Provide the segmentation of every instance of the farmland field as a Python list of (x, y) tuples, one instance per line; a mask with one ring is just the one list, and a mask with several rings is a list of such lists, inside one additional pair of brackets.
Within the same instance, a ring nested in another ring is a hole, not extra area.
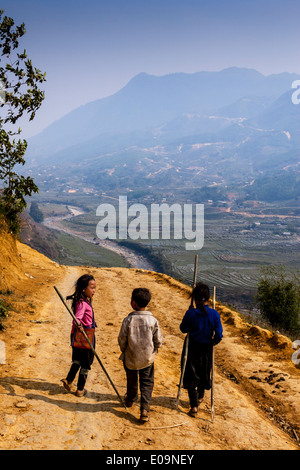
[[(299, 265), (299, 242), (300, 238), (297, 232), (299, 221), (289, 217), (284, 219), (274, 216), (262, 218), (253, 214), (237, 214), (207, 209), (205, 215), (204, 246), (197, 252), (199, 260), (198, 267), (198, 279), (208, 283), (211, 287), (216, 285), (218, 298), (222, 301), (241, 310), (247, 311), (255, 306), (254, 300), (261, 267), (272, 265), (276, 266), (283, 265), (291, 272), (295, 272)], [(128, 240), (121, 243), (124, 247), (137, 253), (136, 257), (142, 256), (151, 262), (155, 270), (168, 274), (189, 284), (192, 284), (195, 251), (186, 251), (185, 246), (185, 240), (174, 240), (171, 236), (171, 240)], [(68, 257), (68, 262), (72, 261), (76, 265), (76, 254), (90, 264), (98, 267), (102, 264), (116, 266), (124, 266), (125, 261), (109, 251), (95, 245), (100, 243), (96, 235), (96, 226), (99, 221), (92, 200), (85, 199), (85, 213), (77, 216), (60, 221), (62, 227), (70, 233), (74, 233), (93, 242), (94, 248), (88, 249), (88, 241), (82, 247), (78, 238), (71, 241), (64, 235), (60, 234), (60, 244), (68, 244), (68, 249), (74, 252), (73, 260)], [(47, 217), (50, 213), (49, 206), (42, 202), (40, 207)], [(60, 208), (57, 212), (58, 217), (66, 212), (67, 203), (64, 209)], [(294, 231), (288, 233), (288, 228), (292, 226), (297, 227)], [(51, 204), (51, 216), (55, 211), (55, 205)], [(99, 255), (95, 255), (95, 249), (99, 249)], [(87, 254), (83, 257), (83, 250), (87, 250)], [(58, 262), (67, 262), (59, 258)], [(77, 201), (72, 201), (73, 206)], [(150, 268), (145, 265), (145, 270)], [(103, 257), (105, 250), (107, 255)]]

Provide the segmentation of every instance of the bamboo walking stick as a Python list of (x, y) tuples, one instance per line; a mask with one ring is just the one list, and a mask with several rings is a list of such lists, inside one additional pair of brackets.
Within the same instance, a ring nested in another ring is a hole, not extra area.
[[(124, 407), (127, 412), (127, 410), (126, 405), (125, 405), (116, 388), (105, 368), (90, 341), (84, 330), (82, 332), (91, 349), (99, 363), (109, 381), (117, 395), (121, 403)], [(55, 285), (54, 288), (61, 300), (64, 305), (70, 314), (77, 325), (79, 326), (79, 323), (77, 319), (71, 310), (65, 302), (61, 294)]]
[[(212, 420), (214, 420), (214, 345), (212, 345), (212, 362), (211, 381), (211, 412)], [(215, 309), (216, 292), (216, 288), (214, 285), (213, 294), (213, 309)]]
[[(186, 365), (188, 352), (189, 336), (188, 334), (187, 334), (184, 341), (183, 350), (183, 354), (181, 372), (180, 380), (178, 390), (176, 402), (177, 407), (178, 409), (179, 404), (179, 400), (181, 392)], [(197, 271), (198, 259), (198, 255), (195, 255), (194, 268), (193, 289), (195, 287), (197, 279)], [(191, 299), (191, 303), (189, 308), (193, 308), (193, 296)]]

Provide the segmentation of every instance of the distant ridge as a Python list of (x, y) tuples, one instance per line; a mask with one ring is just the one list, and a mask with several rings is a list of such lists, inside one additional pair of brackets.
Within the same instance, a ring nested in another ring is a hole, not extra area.
[(250, 96), (275, 100), (290, 89), (292, 81), (300, 77), (296, 74), (284, 73), (276, 75), (265, 76), (256, 70), (243, 68), (231, 67), (218, 72), (176, 73), (158, 77), (144, 73), (140, 73), (131, 79), (128, 84), (116, 93), (103, 99), (99, 99), (77, 108), (49, 126), (44, 131), (29, 139), (29, 146), (27, 155), (29, 159), (38, 157), (40, 164), (47, 157), (70, 147), (83, 144), (102, 135), (113, 134), (121, 134), (149, 129), (155, 126), (159, 126), (186, 113), (208, 113), (231, 105), (246, 96)]

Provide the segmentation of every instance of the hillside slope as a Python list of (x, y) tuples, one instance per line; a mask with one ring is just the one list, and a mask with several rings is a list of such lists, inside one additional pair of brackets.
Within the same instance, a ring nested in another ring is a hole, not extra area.
[(21, 253), (18, 253), (17, 247), (15, 238), (8, 233), (8, 230), (2, 218), (0, 218), (0, 245), (1, 249), (0, 254), (0, 291), (6, 291), (11, 289), (21, 280), (25, 279), (25, 273), (21, 258)]
[[(176, 409), (175, 402), (180, 372), (179, 367), (181, 351), (184, 337), (179, 330), (180, 321), (189, 303), (190, 288), (165, 275), (147, 271), (121, 268), (97, 268), (60, 266), (26, 245), (16, 243), (26, 276), (14, 278), (14, 293), (11, 297), (15, 310), (5, 322), (6, 329), (0, 335), (0, 339), (6, 343), (6, 364), (0, 366), (0, 449), (62, 449), (109, 449), (120, 450), (148, 449), (222, 450), (259, 449), (298, 450), (300, 433), (300, 372), (291, 362), (292, 348), (288, 339), (245, 323), (238, 314), (218, 305), (224, 328), (224, 339), (216, 348), (215, 389), (215, 419), (211, 420), (209, 392), (205, 397), (197, 418), (186, 415), (189, 408), (186, 391), (182, 391), (180, 411)], [(159, 321), (164, 337), (164, 343), (157, 357), (155, 382), (150, 421), (142, 426), (138, 423), (139, 405), (125, 411), (96, 360), (88, 377), (86, 398), (78, 398), (72, 393), (67, 393), (59, 381), (66, 376), (71, 360), (69, 341), (71, 318), (53, 289), (55, 284), (64, 296), (72, 293), (75, 280), (84, 272), (91, 272), (97, 280), (97, 290), (94, 301), (97, 325), (97, 351), (105, 367), (121, 395), (125, 393), (125, 374), (119, 356), (117, 338), (122, 319), (130, 312), (130, 293), (135, 286), (149, 287), (153, 297), (150, 308)]]

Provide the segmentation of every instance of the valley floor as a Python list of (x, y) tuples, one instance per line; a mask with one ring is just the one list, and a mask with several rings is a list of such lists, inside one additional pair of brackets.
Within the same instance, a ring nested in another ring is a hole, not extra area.
[[(215, 417), (212, 421), (210, 406), (210, 392), (207, 392), (196, 419), (187, 415), (189, 408), (186, 390), (182, 392), (180, 411), (176, 407), (177, 386), (180, 374), (180, 359), (184, 336), (180, 332), (179, 325), (189, 303), (189, 288), (167, 276), (148, 271), (120, 268), (97, 268), (60, 266), (23, 244), (18, 244), (26, 276), (17, 284), (13, 298), (15, 310), (5, 322), (6, 329), (0, 335), (6, 346), (6, 364), (0, 365), (0, 450), (28, 449), (37, 450), (283, 450), (298, 450), (300, 434), (300, 370), (296, 368), (291, 359), (293, 351), (287, 339), (244, 323), (238, 314), (218, 305), (224, 328), (224, 339), (215, 349)], [(86, 397), (80, 398), (65, 391), (60, 380), (66, 376), (71, 360), (71, 349), (69, 343), (71, 318), (52, 287), (56, 285), (64, 297), (73, 292), (74, 282), (83, 272), (90, 272), (96, 277), (97, 289), (93, 303), (97, 321), (96, 350), (121, 396), (125, 393), (126, 382), (117, 339), (122, 320), (131, 310), (130, 297), (133, 287), (146, 286), (152, 291), (151, 311), (158, 318), (164, 338), (164, 343), (157, 356), (155, 367), (155, 383), (149, 423), (139, 425), (139, 405), (135, 405), (126, 412), (96, 360), (88, 377)]]

